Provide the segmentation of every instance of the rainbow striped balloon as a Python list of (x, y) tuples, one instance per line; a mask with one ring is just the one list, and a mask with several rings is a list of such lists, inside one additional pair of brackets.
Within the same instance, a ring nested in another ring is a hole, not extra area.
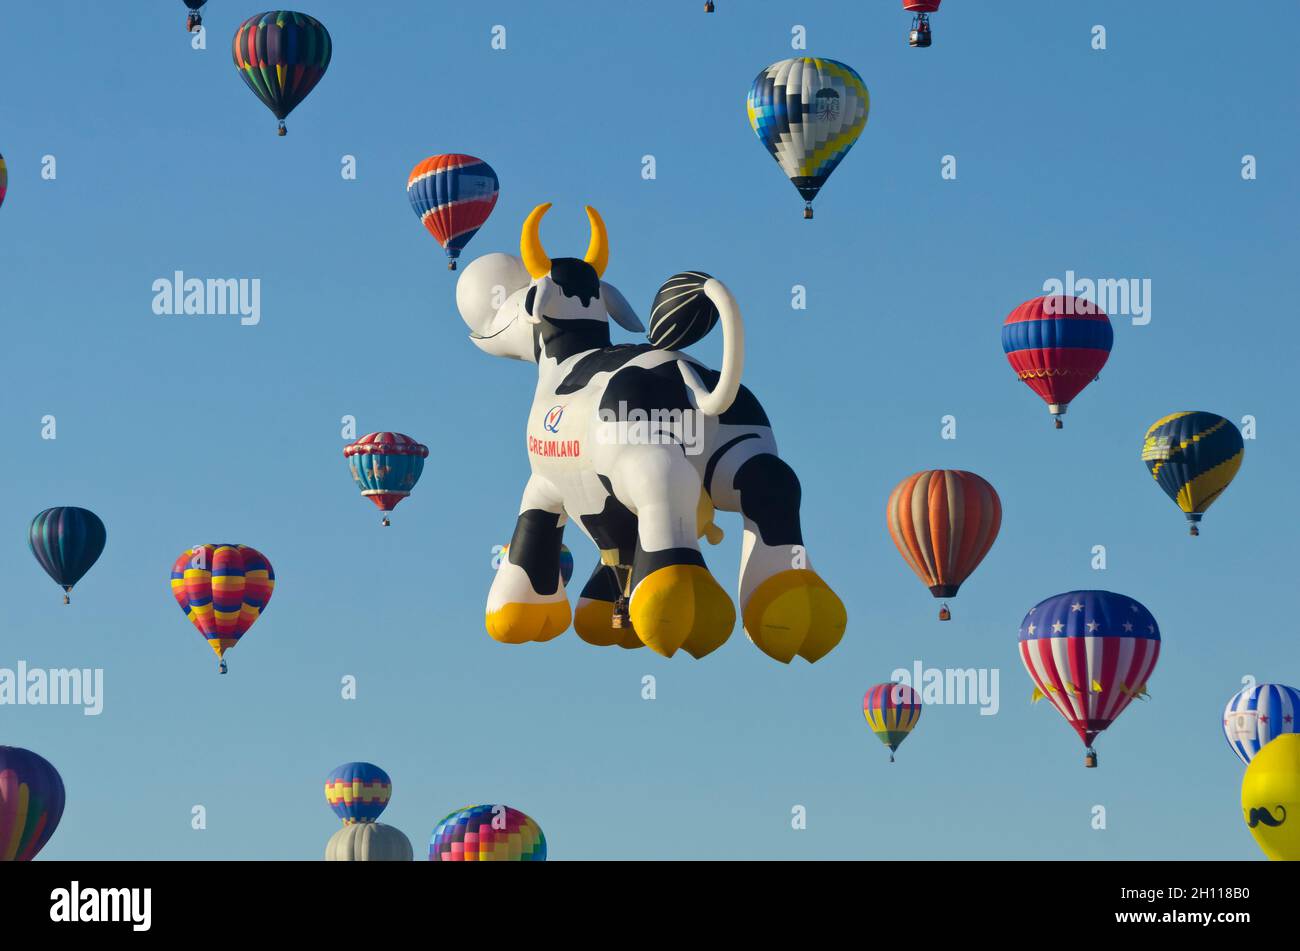
[(477, 805), (463, 808), (450, 814), (439, 823), (430, 839), (429, 861), (545, 861), (547, 851), (545, 838), (539, 825), (524, 813), (504, 805)]
[(39, 852), (52, 836), (60, 821), (65, 802), (65, 790), (57, 770), (41, 756), (24, 748), (0, 746), (0, 861), (29, 861)]
[(269, 560), (255, 549), (244, 545), (207, 544), (192, 547), (183, 552), (173, 565), (170, 584), (173, 596), (184, 612), (217, 655), (221, 674), (226, 672), (225, 652), (236, 644), (258, 619), (268, 604), (275, 585), (275, 576)]
[(498, 199), (499, 183), (495, 172), (487, 163), (470, 155), (458, 154), (434, 155), (416, 164), (408, 178), (408, 198), (414, 211), (429, 232), (444, 249), (448, 259), (448, 268), (454, 270), (460, 253), (489, 217)]
[(863, 712), (869, 726), (878, 739), (891, 750), (890, 762), (894, 761), (894, 754), (919, 721), (922, 710), (921, 696), (907, 684), (893, 682), (874, 685), (866, 692), (863, 702)]
[(351, 762), (339, 766), (328, 775), (324, 789), (327, 802), (345, 826), (354, 823), (375, 823), (388, 804), (392, 790), (391, 780), (386, 772), (378, 766), (365, 762)]

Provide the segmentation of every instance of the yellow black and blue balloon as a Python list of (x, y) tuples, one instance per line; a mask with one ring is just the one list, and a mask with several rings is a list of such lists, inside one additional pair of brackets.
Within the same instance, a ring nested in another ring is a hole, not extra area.
[(1142, 450), (1142, 459), (1158, 485), (1181, 509), (1189, 522), (1191, 536), (1199, 535), (1199, 524), (1205, 512), (1223, 493), (1239, 471), (1244, 457), (1244, 443), (1241, 433), (1231, 421), (1215, 414), (1201, 411), (1182, 411), (1162, 417), (1147, 429)]

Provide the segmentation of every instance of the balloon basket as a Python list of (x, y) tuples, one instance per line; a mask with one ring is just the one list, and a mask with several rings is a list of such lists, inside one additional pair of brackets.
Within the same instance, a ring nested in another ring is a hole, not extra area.
[(386, 515), (381, 518), (381, 525), (384, 527), (389, 527), (391, 524), (390, 520)]
[(704, 7), (704, 13), (711, 13), (715, 12), (714, 3), (710, 0), (706, 0)]
[(616, 601), (613, 609), (611, 625), (613, 629), (627, 629), (631, 627), (629, 608), (629, 603), (627, 597), (619, 597)]
[(803, 218), (806, 220), (811, 220), (814, 216), (812, 207), (811, 203), (808, 203), (805, 208), (803, 214)]
[(70, 592), (65, 592), (63, 599), (63, 603), (66, 605), (70, 604)]
[(280, 121), (277, 132), (277, 135), (282, 137), (287, 135), (287, 128), (284, 122)]
[(222, 659), (219, 664), (219, 674), (224, 675), (228, 673), (228, 667), (226, 662)]
[(1199, 527), (1195, 524), (1191, 524), (1189, 530), (1189, 534), (1194, 537), (1200, 536)]
[(453, 271), (457, 270), (457, 263), (455, 259), (451, 259), (447, 264), (448, 270)]
[(1096, 751), (1090, 748), (1086, 752), (1084, 764), (1086, 768), (1096, 768), (1098, 764), (1098, 759)]
[(1054, 418), (1054, 428), (1058, 430), (1063, 429), (1063, 421), (1059, 418)]
[(946, 604), (941, 606), (938, 617), (940, 621), (947, 621), (951, 620), (951, 612), (948, 606)]

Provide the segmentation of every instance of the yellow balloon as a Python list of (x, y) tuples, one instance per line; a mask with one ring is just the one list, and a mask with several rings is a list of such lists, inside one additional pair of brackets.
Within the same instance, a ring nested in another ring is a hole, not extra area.
[(1241, 797), (1243, 817), (1258, 845), (1270, 860), (1300, 860), (1300, 734), (1289, 733), (1278, 736), (1264, 746), (1251, 761), (1244, 775)]

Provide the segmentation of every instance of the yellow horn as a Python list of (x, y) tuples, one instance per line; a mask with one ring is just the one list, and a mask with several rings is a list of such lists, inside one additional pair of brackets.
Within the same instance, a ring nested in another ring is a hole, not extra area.
[(590, 222), (591, 238), (584, 260), (596, 270), (598, 276), (602, 276), (608, 262), (609, 253), (607, 232), (604, 223), (596, 209), (590, 206), (585, 207)]
[(521, 256), (527, 270), (533, 279), (538, 279), (550, 273), (551, 261), (547, 255), (541, 242), (539, 231), (540, 220), (552, 206), (549, 202), (536, 206), (524, 222), (521, 234), (520, 245)]

